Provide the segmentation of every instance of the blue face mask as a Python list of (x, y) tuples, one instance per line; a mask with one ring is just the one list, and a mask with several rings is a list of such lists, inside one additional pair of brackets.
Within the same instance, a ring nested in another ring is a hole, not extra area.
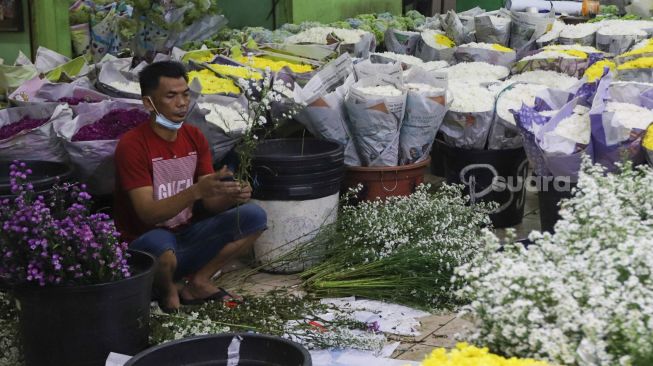
[(180, 129), (183, 125), (183, 121), (178, 123), (173, 122), (159, 113), (152, 100), (149, 96), (148, 98), (154, 109), (156, 114), (155, 122), (161, 126), (167, 129), (175, 131)]

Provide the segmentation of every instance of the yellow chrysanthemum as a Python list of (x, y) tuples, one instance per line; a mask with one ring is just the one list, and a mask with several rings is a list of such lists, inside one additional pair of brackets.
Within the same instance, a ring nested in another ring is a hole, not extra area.
[(182, 61), (187, 63), (190, 60), (192, 60), (199, 63), (207, 63), (212, 61), (216, 57), (215, 56), (211, 51), (207, 50), (201, 50), (199, 51), (192, 51), (187, 53), (182, 57)]
[(448, 352), (444, 348), (435, 349), (427, 359), (422, 364), (422, 366), (549, 366), (548, 363), (531, 359), (506, 358), (490, 353), (487, 348), (480, 348), (464, 343), (459, 343), (456, 348)]
[(436, 43), (443, 46), (450, 48), (454, 47), (455, 43), (449, 38), (445, 35), (439, 34), (435, 34), (434, 37)]
[(246, 56), (243, 56), (235, 58), (236, 61), (254, 68), (264, 70), (268, 68), (273, 72), (278, 72), (284, 67), (288, 67), (292, 71), (296, 73), (307, 73), (313, 71), (313, 67), (309, 65), (293, 63), (286, 61), (276, 61), (261, 57), (257, 56), (251, 57)]
[(500, 44), (496, 44), (496, 42), (494, 45), (493, 43), (491, 47), (495, 50), (502, 52), (512, 52), (513, 50), (513, 49), (506, 47)]
[(571, 56), (577, 57), (582, 59), (586, 59), (588, 56), (588, 54), (584, 52), (577, 50), (558, 50), (558, 52), (561, 52), (567, 54)]
[(217, 64), (210, 64), (209, 67), (216, 72), (223, 75), (228, 76), (232, 76), (238, 78), (259, 80), (263, 78), (262, 74), (245, 67)]
[(649, 43), (650, 44), (646, 46), (639, 49), (634, 50), (621, 54), (620, 57), (632, 56), (635, 55), (647, 53), (653, 53), (653, 45)]
[(642, 144), (645, 148), (649, 150), (653, 150), (653, 124), (651, 124), (648, 128), (644, 137)]
[(642, 57), (625, 63), (618, 66), (618, 70), (634, 69), (645, 68), (653, 68), (653, 57)]
[(198, 79), (202, 87), (202, 94), (240, 94), (240, 90), (232, 80), (219, 77), (209, 70), (201, 70), (199, 71), (192, 71), (188, 74), (190, 82), (196, 79)]
[(600, 78), (603, 74), (604, 68), (609, 67), (611, 71), (615, 72), (616, 68), (616, 64), (609, 60), (602, 60), (595, 63), (586, 70), (584, 74), (588, 79), (589, 82), (593, 82)]

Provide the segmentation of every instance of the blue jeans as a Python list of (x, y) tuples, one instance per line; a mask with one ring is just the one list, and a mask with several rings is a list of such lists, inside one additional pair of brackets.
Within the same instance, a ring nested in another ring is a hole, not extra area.
[(130, 248), (147, 252), (158, 258), (169, 249), (175, 253), (177, 260), (177, 266), (175, 278), (180, 278), (196, 272), (218, 255), (221, 250), (228, 244), (267, 229), (267, 214), (261, 207), (251, 203), (247, 203), (192, 224), (179, 232), (174, 232), (161, 228), (154, 229), (142, 235), (130, 244)]

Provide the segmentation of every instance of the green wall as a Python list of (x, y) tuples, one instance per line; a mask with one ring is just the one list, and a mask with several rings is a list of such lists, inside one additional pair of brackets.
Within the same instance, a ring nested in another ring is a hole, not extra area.
[(0, 58), (4, 59), (4, 64), (13, 64), (17, 56), (19, 51), (21, 51), (30, 58), (31, 56), (31, 51), (29, 29), (29, 18), (28, 13), (27, 0), (22, 0), (24, 25), (24, 32), (0, 32)]
[[(390, 12), (394, 14), (402, 14), (402, 0), (281, 0), (277, 6), (276, 13), (277, 27), (289, 22), (300, 23), (304, 21), (317, 21), (325, 23), (341, 20), (361, 14), (367, 13)], [(272, 30), (273, 24), (272, 18), (268, 18), (273, 0), (221, 0), (220, 5), (229, 22), (229, 28), (240, 28), (246, 26), (261, 26)]]
[(303, 21), (319, 21), (323, 23), (328, 23), (346, 19), (361, 14), (371, 13), (388, 12), (398, 15), (402, 13), (402, 0), (295, 0), (292, 7), (294, 23), (299, 23)]
[(460, 12), (468, 10), (478, 6), (488, 11), (496, 10), (502, 7), (504, 3), (504, 0), (456, 0), (456, 11)]
[[(256, 27), (258, 26), (273, 29), (273, 22), (272, 17), (268, 18), (272, 7), (273, 0), (221, 0), (218, 4), (229, 21), (228, 26), (231, 28), (241, 28), (247, 26)], [(291, 18), (291, 0), (281, 0), (277, 6), (276, 12), (277, 26), (278, 27), (285, 23), (289, 22)]]

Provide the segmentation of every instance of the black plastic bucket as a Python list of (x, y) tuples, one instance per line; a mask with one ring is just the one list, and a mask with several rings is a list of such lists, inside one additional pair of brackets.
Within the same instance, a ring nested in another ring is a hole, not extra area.
[(130, 250), (131, 255), (129, 262), (132, 272), (132, 277), (119, 281), (97, 285), (50, 287), (19, 287), (14, 289), (14, 293), (19, 303), (19, 312), (21, 339), (26, 366), (99, 366), (104, 365), (109, 353), (135, 354), (148, 347), (150, 302), (155, 260), (150, 254)]
[(445, 176), (448, 183), (465, 184), (465, 194), (469, 195), (471, 203), (480, 202), (495, 202), (500, 205), (490, 216), (494, 227), (500, 228), (518, 225), (522, 222), (525, 200), (525, 187), (528, 170), (528, 162), (523, 148), (499, 150), (467, 150), (449, 146), (440, 141), (437, 141), (439, 151), (444, 155)]
[[(163, 344), (144, 351), (128, 361), (124, 366), (224, 366), (228, 365), (251, 366), (312, 366), (311, 357), (307, 350), (297, 343), (276, 337), (264, 335), (246, 333), (244, 334), (226, 334), (203, 336), (188, 338)], [(229, 351), (230, 345), (233, 351), (231, 363), (229, 363)], [(240, 344), (234, 341), (234, 337), (240, 337)], [(234, 361), (237, 356), (239, 361)]]
[(315, 139), (277, 139), (265, 140), (258, 145), (253, 160), (253, 167), (258, 174), (281, 175), (298, 175), (323, 172), (344, 166), (344, 150), (343, 146), (335, 142)]
[(252, 162), (252, 169), (254, 177), (254, 187), (253, 198), (260, 200), (294, 201), (318, 199), (338, 193), (345, 174), (344, 161), (344, 149), (340, 144), (328, 141), (312, 139), (276, 139), (263, 141), (258, 147)]
[(576, 187), (577, 183), (570, 183), (569, 190), (555, 190), (553, 185), (547, 185), (546, 190), (542, 188), (544, 185), (539, 188), (538, 195), (538, 203), (540, 216), (541, 230), (542, 232), (547, 231), (554, 234), (554, 227), (558, 220), (561, 218), (559, 214), (559, 204), (561, 200), (573, 197), (572, 196), (571, 190)]
[[(57, 182), (64, 182), (68, 180), (73, 172), (72, 168), (69, 164), (43, 161), (23, 161), (32, 172), (32, 174), (28, 176), (28, 180), (34, 187), (35, 192), (40, 193), (47, 191)], [(0, 197), (12, 197), (11, 188), (9, 180), (10, 167), (13, 161), (0, 161)]]

